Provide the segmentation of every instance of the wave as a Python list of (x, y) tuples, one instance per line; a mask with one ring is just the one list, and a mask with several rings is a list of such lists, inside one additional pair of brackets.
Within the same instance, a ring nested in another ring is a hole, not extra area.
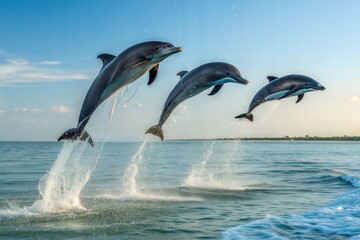
[(355, 175), (345, 174), (344, 174), (340, 176), (340, 180), (341, 179), (346, 182), (350, 183), (353, 187), (358, 188), (360, 188), (360, 177)]
[[(270, 215), (263, 219), (243, 225), (229, 229), (222, 234), (223, 239), (331, 239), (347, 238), (356, 239), (360, 238), (360, 189), (357, 189), (344, 194), (332, 201), (324, 207), (311, 212), (296, 214), (292, 214), (284, 217), (272, 216)], [(348, 174), (342, 174), (339, 178), (357, 188), (360, 188), (360, 180), (360, 176)]]

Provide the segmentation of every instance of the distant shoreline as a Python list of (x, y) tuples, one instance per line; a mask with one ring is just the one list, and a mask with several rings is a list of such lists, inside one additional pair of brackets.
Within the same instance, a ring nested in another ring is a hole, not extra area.
[[(343, 136), (323, 137), (313, 136), (295, 137), (285, 136), (283, 137), (256, 137), (234, 138), (223, 138), (193, 139), (165, 139), (166, 142), (179, 141), (235, 141), (239, 140), (244, 141), (360, 141), (360, 136)], [(47, 140), (41, 141), (19, 141), (15, 140), (9, 141), (0, 140), (0, 143), (5, 142), (25, 142), (32, 143), (30, 142), (51, 143), (60, 143), (56, 141), (45, 141)], [(108, 143), (127, 142), (141, 142), (144, 140), (120, 140), (116, 141), (107, 141)]]
[(223, 141), (221, 140), (228, 141), (240, 140), (245, 141), (360, 141), (360, 136), (343, 136), (323, 137), (312, 136), (298, 137), (292, 137), (287, 136), (283, 137), (255, 137), (235, 138), (224, 138), (204, 139), (170, 139), (166, 141), (206, 141), (210, 140), (217, 141)]

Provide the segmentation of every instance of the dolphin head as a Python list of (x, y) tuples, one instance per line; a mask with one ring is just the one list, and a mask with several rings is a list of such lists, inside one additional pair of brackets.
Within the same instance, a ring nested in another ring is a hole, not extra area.
[(309, 77), (300, 75), (301, 81), (299, 81), (299, 87), (304, 88), (302, 89), (307, 89), (308, 91), (312, 91), (321, 90), (322, 92), (326, 88), (319, 83), (313, 79)]
[(166, 42), (153, 41), (151, 42), (146, 42), (144, 46), (145, 49), (142, 49), (146, 52), (146, 57), (152, 61), (153, 63), (157, 63), (174, 54), (182, 51), (182, 48), (178, 47), (176, 47), (170, 43)]
[(231, 82), (246, 85), (249, 81), (242, 77), (242, 76), (239, 70), (234, 66), (230, 64), (226, 63), (213, 63), (215, 70), (214, 68), (215, 79), (210, 79), (209, 84), (211, 85), (215, 85), (227, 83)]

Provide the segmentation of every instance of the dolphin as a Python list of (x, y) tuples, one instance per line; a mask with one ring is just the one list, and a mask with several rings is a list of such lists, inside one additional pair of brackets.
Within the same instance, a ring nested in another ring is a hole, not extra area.
[(207, 95), (214, 95), (221, 89), (224, 84), (232, 82), (246, 85), (248, 81), (244, 79), (238, 69), (231, 64), (220, 62), (212, 62), (200, 66), (189, 72), (187, 71), (182, 71), (176, 74), (180, 76), (180, 80), (170, 93), (164, 105), (158, 124), (148, 129), (145, 134), (149, 133), (159, 137), (162, 141), (165, 138), (162, 130), (163, 125), (173, 111), (179, 104), (187, 99), (199, 94), (209, 88), (213, 87), (212, 91)]
[(156, 41), (150, 41), (137, 44), (125, 50), (117, 56), (109, 54), (101, 54), (97, 57), (103, 61), (103, 65), (94, 81), (90, 87), (87, 93), (82, 106), (79, 117), (77, 127), (68, 130), (61, 135), (58, 140), (78, 140), (86, 141), (94, 147), (93, 139), (90, 136), (84, 129), (97, 107), (118, 90), (128, 85), (149, 71), (149, 78), (148, 85), (153, 83), (157, 75), (159, 67), (159, 63), (168, 57), (183, 50), (178, 47), (174, 47), (171, 43)]
[(269, 83), (259, 90), (255, 95), (252, 100), (248, 109), (247, 113), (241, 114), (234, 118), (245, 118), (253, 122), (253, 116), (251, 113), (256, 107), (265, 102), (273, 100), (278, 100), (289, 97), (294, 96), (298, 96), (296, 103), (300, 102), (303, 98), (305, 93), (308, 92), (318, 90), (325, 90), (325, 87), (320, 84), (313, 79), (307, 76), (295, 74), (291, 74), (279, 78), (274, 76), (268, 76)]

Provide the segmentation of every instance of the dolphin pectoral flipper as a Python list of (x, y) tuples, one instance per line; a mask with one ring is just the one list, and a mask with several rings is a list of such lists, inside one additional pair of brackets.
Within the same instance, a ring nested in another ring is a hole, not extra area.
[(300, 94), (299, 96), (298, 94), (298, 98), (296, 102), (297, 103), (299, 102), (303, 99), (304, 95), (305, 94)]
[(288, 92), (278, 99), (278, 100), (288, 97), (298, 91), (300, 88), (296, 87), (293, 87), (293, 88), (288, 91)]
[(159, 66), (159, 64), (156, 64), (151, 70), (150, 68), (149, 74), (149, 78), (148, 85), (152, 84), (156, 78), (158, 72)]
[(103, 63), (103, 65), (101, 69), (100, 70), (100, 71), (106, 67), (116, 56), (109, 54), (103, 53), (105, 54), (101, 54), (97, 56), (97, 58), (101, 59)]
[(207, 95), (211, 96), (214, 95), (218, 92), (219, 92), (219, 91), (223, 86), (223, 84), (217, 84), (219, 85), (215, 85), (211, 92)]

